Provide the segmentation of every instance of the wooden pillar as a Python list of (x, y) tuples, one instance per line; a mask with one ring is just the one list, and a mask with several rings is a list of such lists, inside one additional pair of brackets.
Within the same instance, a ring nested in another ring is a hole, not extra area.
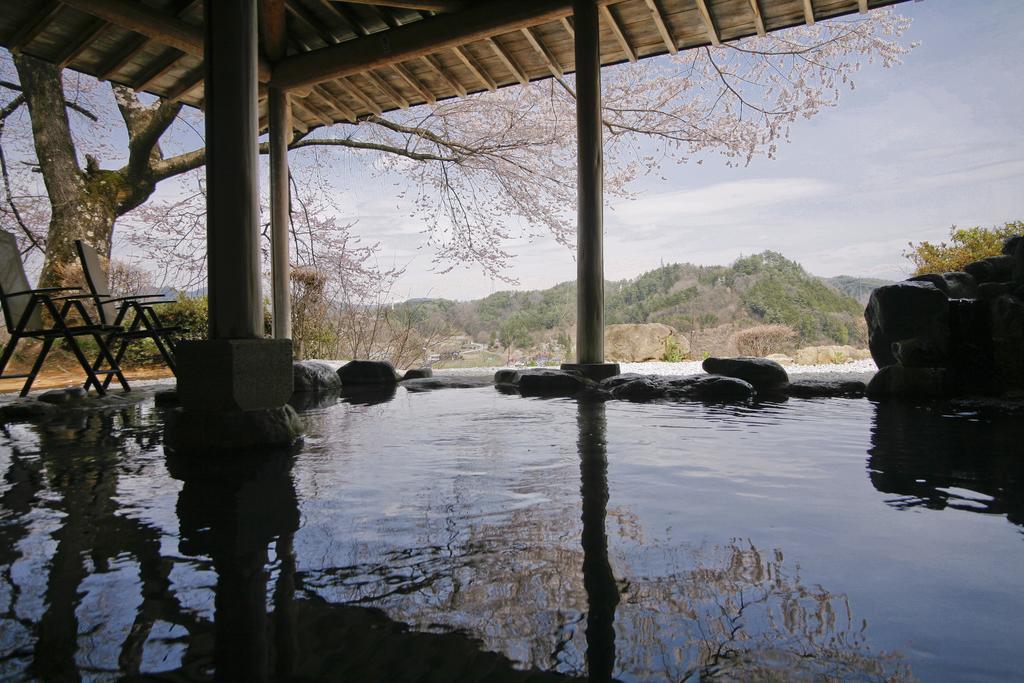
[(577, 223), (577, 364), (602, 364), (604, 360), (603, 189), (603, 166), (601, 112), (600, 41), (597, 0), (574, 0), (578, 154)]
[(259, 246), (257, 66), (257, 23), (256, 0), (217, 0), (205, 3), (205, 121), (206, 145), (209, 335), (211, 339), (251, 339), (264, 337)]
[(292, 335), (291, 322), (289, 243), (289, 177), (287, 151), (292, 135), (289, 94), (272, 86), (268, 92), (270, 163), (270, 206), (272, 307), (273, 335), (275, 339), (290, 339)]

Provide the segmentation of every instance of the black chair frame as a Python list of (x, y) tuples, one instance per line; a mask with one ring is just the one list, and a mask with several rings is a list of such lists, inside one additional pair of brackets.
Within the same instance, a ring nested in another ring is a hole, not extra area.
[[(152, 338), (162, 358), (172, 373), (176, 374), (174, 334), (180, 332), (182, 328), (175, 326), (168, 327), (162, 324), (154, 308), (155, 305), (173, 303), (164, 299), (162, 294), (145, 294), (116, 297), (110, 296), (109, 289), (95, 250), (80, 240), (75, 242), (87, 286), (92, 294), (86, 295), (93, 300), (100, 323), (114, 329), (107, 338), (108, 346), (120, 341), (113, 360), (119, 366), (131, 342), (137, 339)], [(98, 356), (94, 364), (95, 368), (101, 367), (104, 359)], [(104, 389), (110, 384), (112, 377), (108, 375), (104, 380)], [(126, 325), (126, 321), (132, 314), (131, 323)], [(112, 320), (106, 320), (112, 315)]]
[[(111, 326), (94, 324), (81, 301), (89, 295), (80, 294), (55, 297), (50, 295), (62, 292), (79, 291), (79, 288), (52, 287), (2, 293), (5, 317), (9, 314), (7, 299), (16, 296), (28, 295), (30, 299), (21, 316), (14, 324), (8, 323), (11, 338), (0, 356), (0, 379), (27, 378), (20, 392), (22, 398), (28, 394), (55, 340), (64, 339), (87, 375), (84, 387), (87, 392), (91, 385), (95, 387), (99, 395), (105, 395), (111, 379), (116, 377), (126, 392), (130, 389), (117, 362), (111, 354), (106, 340), (111, 331)], [(19, 341), (27, 338), (42, 339), (43, 345), (29, 372), (5, 375), (3, 373), (12, 357)], [(90, 363), (75, 338), (87, 335), (93, 337), (99, 349), (99, 354), (96, 363)], [(53, 327), (46, 329), (29, 329), (33, 316), (43, 310), (53, 319)], [(81, 316), (83, 325), (70, 325), (67, 319), (72, 310)], [(101, 369), (104, 362), (108, 364), (108, 370)], [(61, 307), (56, 306), (58, 301), (63, 301)]]

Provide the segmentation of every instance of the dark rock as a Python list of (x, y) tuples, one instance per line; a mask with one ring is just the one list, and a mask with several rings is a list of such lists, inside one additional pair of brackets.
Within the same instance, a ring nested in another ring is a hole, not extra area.
[(995, 282), (982, 283), (978, 287), (978, 295), (980, 299), (987, 300), (993, 300), (1012, 292), (1014, 288), (1011, 283)]
[(793, 380), (785, 389), (786, 393), (793, 397), (801, 398), (834, 397), (859, 398), (866, 394), (866, 383), (858, 380), (834, 380), (812, 379)]
[(477, 388), (493, 385), (493, 380), (489, 377), (457, 376), (439, 376), (405, 380), (401, 384), (407, 391), (420, 392), (442, 389)]
[(950, 401), (951, 405), (959, 411), (972, 412), (995, 416), (1002, 415), (1024, 415), (1024, 399), (1013, 399), (989, 397), (968, 397), (970, 398), (954, 399)]
[(781, 387), (789, 382), (789, 378), (784, 368), (777, 362), (769, 359), (748, 357), (726, 358), (709, 357), (703, 361), (702, 366), (705, 371), (711, 374), (741, 379), (751, 384), (757, 389), (769, 389)]
[(668, 381), (671, 396), (678, 398), (684, 398), (715, 402), (747, 401), (753, 398), (756, 392), (753, 385), (742, 379), (720, 375), (712, 375), (708, 374), (674, 379)]
[(341, 389), (342, 381), (336, 369), (326, 363), (318, 361), (295, 361), (293, 365), (293, 393), (318, 393), (336, 391)]
[(985, 258), (966, 265), (964, 271), (973, 276), (978, 283), (991, 282), (1007, 282), (1013, 279), (1014, 256), (1004, 254)]
[(918, 339), (938, 353), (947, 354), (949, 341), (949, 308), (947, 296), (932, 283), (905, 281), (877, 288), (872, 291), (865, 312), (865, 318), (868, 328), (869, 346), (873, 359), (880, 368), (895, 364), (897, 360), (892, 349), (892, 343), (910, 339)]
[(0, 406), (0, 422), (41, 421), (61, 413), (60, 408), (54, 404), (42, 402), (35, 399), (19, 400)]
[(248, 451), (286, 447), (297, 441), (303, 430), (302, 420), (291, 406), (246, 411), (198, 411), (176, 408), (169, 414), (165, 427), (165, 445), (179, 454), (197, 454), (244, 450)]
[(170, 388), (158, 391), (154, 395), (154, 401), (156, 406), (163, 407), (174, 407), (180, 405), (180, 403), (176, 388)]
[(403, 376), (403, 381), (407, 380), (429, 378), (433, 377), (432, 367), (422, 367), (420, 368), (412, 368), (406, 371), (406, 372)]
[(1014, 256), (1019, 245), (1024, 244), (1024, 236), (1019, 235), (1008, 237), (1004, 242), (1001, 253), (1004, 255)]
[(935, 347), (931, 340), (914, 338), (892, 343), (892, 353), (898, 363), (906, 367), (944, 367), (948, 361), (947, 354), (942, 350)]
[(354, 405), (361, 405), (370, 406), (388, 402), (394, 398), (397, 392), (397, 383), (383, 384), (356, 384), (344, 385), (340, 394), (344, 402)]
[(554, 369), (539, 369), (520, 373), (519, 380), (517, 386), (521, 395), (526, 396), (571, 396), (586, 388), (595, 386), (595, 383), (576, 374)]
[(989, 310), (991, 318), (991, 332), (993, 368), (993, 374), (997, 384), (997, 389), (1001, 391), (1024, 388), (1024, 300), (1012, 295), (1006, 294), (989, 303)]
[(81, 401), (85, 399), (87, 395), (86, 391), (81, 387), (72, 387), (63, 389), (52, 389), (41, 393), (36, 399), (45, 403), (57, 405), (71, 403)]
[(867, 385), (866, 393), (869, 398), (897, 397), (936, 398), (948, 395), (947, 372), (945, 368), (910, 368), (897, 365), (890, 365), (879, 370)]
[(314, 391), (310, 392), (294, 392), (287, 403), (300, 413), (315, 410), (319, 410), (327, 408), (337, 403), (340, 399), (340, 392), (336, 391), (329, 391), (317, 392)]
[(610, 392), (611, 396), (617, 399), (640, 402), (654, 400), (667, 397), (669, 390), (668, 382), (664, 379), (656, 376), (631, 375), (620, 375), (601, 382), (600, 388)]
[(343, 386), (354, 385), (378, 385), (395, 384), (398, 380), (398, 376), (390, 362), (385, 361), (353, 360), (337, 370), (337, 374), (341, 380)]
[(949, 382), (952, 389), (958, 394), (975, 393), (987, 394), (996, 391), (993, 354), (992, 329), (989, 301), (974, 299), (953, 299), (949, 301), (950, 331), (949, 362), (947, 366), (950, 372)]
[(909, 278), (908, 281), (915, 282), (928, 282), (934, 285), (950, 299), (976, 298), (978, 294), (978, 285), (973, 276), (965, 272), (950, 272), (939, 274), (926, 274)]
[(494, 381), (496, 385), (503, 386), (515, 385), (518, 384), (521, 372), (515, 369), (501, 369), (496, 372), (494, 376)]

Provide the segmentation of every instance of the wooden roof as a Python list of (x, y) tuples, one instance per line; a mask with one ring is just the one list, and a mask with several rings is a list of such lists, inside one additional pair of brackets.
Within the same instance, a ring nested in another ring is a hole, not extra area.
[[(292, 90), (293, 124), (299, 131), (398, 109), (574, 71), (572, 0), (262, 0), (266, 3), (284, 3), (286, 56), (272, 64), (263, 59), (259, 79)], [(82, 72), (197, 107), (203, 106), (203, 0), (0, 0), (0, 45)], [(602, 63), (608, 65), (746, 37), (819, 20), (894, 4), (904, 0), (600, 0)]]

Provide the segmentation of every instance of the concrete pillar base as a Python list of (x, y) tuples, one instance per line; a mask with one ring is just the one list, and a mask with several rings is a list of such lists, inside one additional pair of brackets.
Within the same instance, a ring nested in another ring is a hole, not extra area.
[(187, 410), (206, 412), (223, 411), (247, 411), (281, 407), (287, 403), (293, 390), (292, 343), (286, 339), (213, 339), (197, 341), (183, 341), (178, 344), (175, 353), (177, 368), (177, 387), (180, 404)]
[(244, 450), (251, 451), (289, 447), (297, 441), (303, 430), (302, 420), (292, 406), (287, 405), (280, 407), (241, 411), (201, 411), (176, 408), (168, 416), (165, 428), (164, 445), (175, 453), (183, 455), (204, 454)]
[(585, 377), (594, 381), (600, 381), (616, 375), (620, 374), (620, 367), (618, 363), (564, 363), (560, 366), (563, 371), (577, 373)]

